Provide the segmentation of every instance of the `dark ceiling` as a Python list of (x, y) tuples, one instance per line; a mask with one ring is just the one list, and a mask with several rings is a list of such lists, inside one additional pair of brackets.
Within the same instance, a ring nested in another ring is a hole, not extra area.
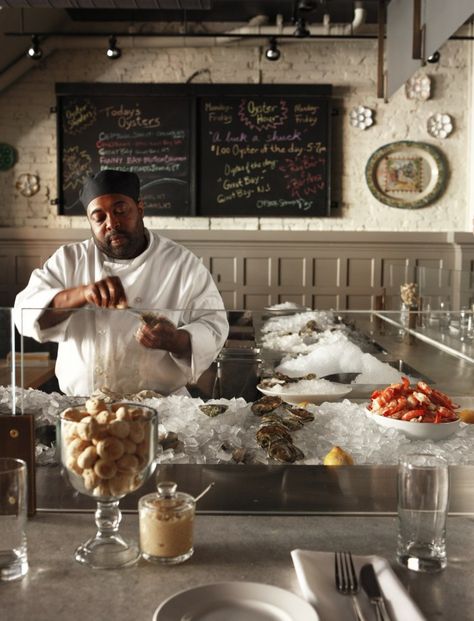
[[(322, 22), (323, 14), (328, 14), (332, 23), (349, 23), (353, 20), (355, 2), (351, 0), (0, 0), (0, 6), (15, 8), (49, 8), (65, 10), (71, 19), (76, 22), (107, 22), (114, 21), (137, 22), (177, 22), (245, 22), (258, 15), (266, 15), (270, 22), (275, 22), (277, 15), (282, 15), (285, 23), (289, 23), (297, 17), (304, 17), (308, 23)], [(377, 23), (377, 14), (378, 0), (365, 0), (360, 2), (367, 11), (366, 23)]]
[[(86, 0), (74, 0), (74, 4), (84, 7), (79, 9), (68, 9), (68, 14), (73, 20), (86, 21), (181, 21), (185, 20), (195, 22), (209, 21), (220, 22), (245, 22), (258, 15), (264, 15), (268, 17), (270, 22), (274, 22), (277, 15), (282, 15), (285, 23), (290, 23), (294, 17), (304, 17), (308, 23), (321, 22), (324, 14), (329, 14), (332, 23), (347, 23), (352, 21), (354, 13), (354, 2), (350, 0), (251, 0), (244, 1), (234, 0), (163, 0), (150, 1), (149, 6), (154, 4), (164, 8), (145, 9), (97, 9), (88, 10), (85, 6), (92, 4)], [(378, 0), (367, 0), (362, 3), (367, 11), (367, 22), (374, 24), (377, 20), (377, 12)], [(136, 6), (144, 5), (138, 0)]]

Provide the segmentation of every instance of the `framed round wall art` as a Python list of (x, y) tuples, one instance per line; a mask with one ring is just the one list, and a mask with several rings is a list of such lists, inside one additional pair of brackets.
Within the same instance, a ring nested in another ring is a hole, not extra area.
[(367, 185), (375, 198), (384, 204), (394, 207), (411, 209), (424, 207), (435, 201), (445, 189), (447, 180), (447, 167), (445, 159), (441, 151), (432, 145), (423, 142), (405, 141), (399, 141), (382, 146), (373, 153), (367, 163), (365, 172)]

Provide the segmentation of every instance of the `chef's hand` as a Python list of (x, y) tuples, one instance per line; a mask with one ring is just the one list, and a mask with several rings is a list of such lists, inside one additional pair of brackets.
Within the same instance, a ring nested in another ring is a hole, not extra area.
[(86, 302), (93, 305), (104, 308), (112, 307), (113, 308), (125, 308), (128, 306), (125, 292), (123, 286), (119, 277), (115, 276), (109, 276), (104, 279), (88, 285), (83, 285), (83, 295)]
[(150, 324), (145, 322), (141, 325), (136, 334), (136, 338), (139, 343), (148, 348), (155, 349), (160, 349), (168, 351), (179, 358), (191, 358), (191, 341), (190, 334), (184, 330), (178, 330), (172, 322), (163, 317), (158, 317), (155, 322)]
[(120, 278), (113, 276), (109, 276), (102, 280), (88, 285), (83, 285), (63, 290), (56, 294), (52, 300), (48, 308), (43, 312), (38, 321), (41, 329), (46, 329), (65, 321), (70, 315), (72, 311), (62, 310), (63, 309), (72, 309), (84, 307), (88, 303), (104, 308), (108, 307), (125, 308), (128, 306), (126, 296)]

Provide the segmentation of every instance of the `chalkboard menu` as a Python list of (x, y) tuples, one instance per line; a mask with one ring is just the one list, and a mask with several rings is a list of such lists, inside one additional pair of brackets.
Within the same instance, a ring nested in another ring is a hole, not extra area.
[(58, 124), (58, 193), (59, 213), (66, 215), (84, 214), (84, 210), (79, 200), (79, 193), (85, 178), (98, 171), (111, 168), (136, 172), (140, 179), (146, 215), (175, 216), (252, 216), (309, 217), (330, 215), (331, 89), (330, 85), (226, 85), (96, 84), (56, 84)]
[(204, 180), (200, 185), (200, 213), (211, 216), (235, 215), (325, 216), (328, 212), (328, 136), (329, 128), (327, 98), (257, 94), (250, 96), (224, 97), (220, 96), (201, 98), (199, 107), (200, 125), (199, 180)]
[(135, 172), (140, 177), (141, 195), (144, 201), (147, 215), (185, 215), (190, 213), (190, 108), (186, 97), (147, 94), (120, 92), (114, 95), (112, 87), (108, 95), (91, 92), (87, 94), (65, 94), (58, 97), (59, 132), (61, 147), (59, 151), (60, 161), (60, 197), (61, 212), (67, 215), (84, 214), (84, 209), (79, 201), (79, 193), (85, 179), (97, 171), (110, 168)]

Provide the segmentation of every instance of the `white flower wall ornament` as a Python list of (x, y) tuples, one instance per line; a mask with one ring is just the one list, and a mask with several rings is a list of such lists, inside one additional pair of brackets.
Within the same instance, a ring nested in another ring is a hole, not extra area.
[(420, 76), (414, 76), (407, 81), (405, 85), (405, 91), (407, 99), (424, 101), (430, 98), (431, 94), (431, 79), (425, 75)]
[(362, 130), (366, 130), (374, 124), (374, 114), (371, 109), (361, 105), (355, 107), (350, 111), (349, 118), (351, 126), (355, 127)]
[(446, 139), (452, 132), (454, 128), (453, 121), (452, 117), (446, 113), (436, 113), (429, 117), (427, 124), (427, 130), (430, 135), (436, 138)]
[(19, 175), (16, 182), (15, 187), (23, 196), (27, 197), (31, 197), (39, 191), (40, 187), (39, 177), (40, 176), (28, 173), (24, 173)]

